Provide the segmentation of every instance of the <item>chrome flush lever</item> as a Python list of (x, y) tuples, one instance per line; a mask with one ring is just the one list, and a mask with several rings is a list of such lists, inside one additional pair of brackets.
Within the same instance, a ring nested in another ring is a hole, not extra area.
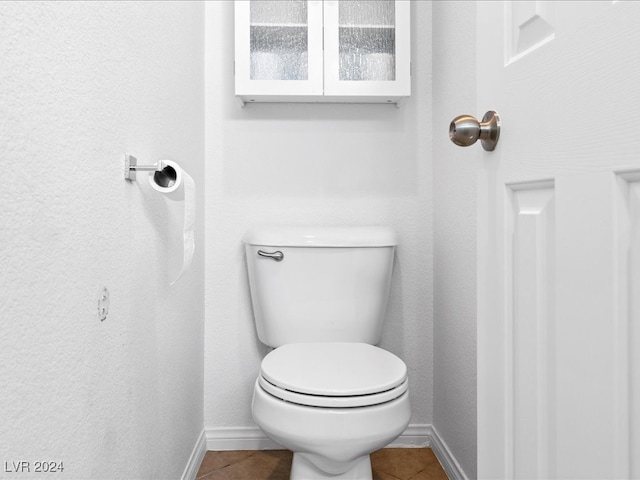
[(284, 254), (280, 251), (271, 252), (267, 252), (260, 250), (257, 251), (258, 255), (262, 257), (269, 258), (270, 258), (278, 262), (282, 261), (284, 257)]

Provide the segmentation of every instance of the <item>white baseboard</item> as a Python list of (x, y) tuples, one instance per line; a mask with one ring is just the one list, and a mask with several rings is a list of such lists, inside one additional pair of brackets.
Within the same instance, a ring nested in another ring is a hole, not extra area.
[(207, 451), (207, 446), (204, 428), (195, 444), (187, 464), (182, 475), (181, 480), (195, 480), (198, 470)]
[(212, 451), (247, 450), (271, 450), (280, 449), (284, 448), (269, 438), (257, 427), (225, 427), (205, 428), (207, 450)]
[(450, 480), (468, 480), (467, 476), (454, 456), (445, 441), (441, 438), (439, 433), (435, 426), (430, 426), (431, 432), (431, 448), (438, 459)]
[(394, 448), (429, 447), (430, 445), (431, 431), (431, 425), (427, 424), (410, 424), (401, 435), (390, 444), (389, 443), (388, 448)]
[[(206, 442), (207, 450), (214, 451), (245, 450), (263, 450), (282, 449), (283, 447), (269, 438), (257, 427), (214, 427), (216, 428), (205, 428)], [(395, 440), (388, 447), (428, 447), (430, 444), (431, 432), (431, 425), (423, 424), (412, 424)]]
[[(430, 447), (440, 462), (450, 480), (468, 480), (468, 478), (446, 443), (441, 437), (436, 428), (429, 424), (411, 424), (401, 435), (387, 447), (394, 448)], [(282, 449), (283, 447), (269, 438), (257, 427), (224, 427), (206, 428), (201, 438), (202, 444), (206, 440), (206, 450), (213, 451), (246, 450), (267, 450)], [(204, 450), (196, 463), (193, 473), (194, 476), (204, 454)], [(187, 475), (187, 468), (183, 480), (195, 478)], [(191, 458), (196, 458), (197, 445)]]

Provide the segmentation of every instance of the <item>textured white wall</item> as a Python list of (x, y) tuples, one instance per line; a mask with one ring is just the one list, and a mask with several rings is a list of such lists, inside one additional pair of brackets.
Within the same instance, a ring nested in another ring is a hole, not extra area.
[[(475, 2), (456, 1), (433, 1), (433, 39), (434, 153), (433, 157), (434, 185), (434, 425), (469, 478), (476, 478), (476, 278), (476, 165), (470, 151), (457, 147), (449, 141), (447, 133), (449, 123), (455, 116), (466, 113), (481, 117), (484, 111), (476, 111)], [(469, 148), (482, 148), (478, 145)]]
[(242, 110), (233, 95), (233, 10), (231, 1), (207, 3), (206, 110), (207, 119), (206, 212), (205, 308), (206, 312), (205, 375), (205, 427), (210, 428), (253, 426), (250, 409), (253, 384), (266, 348), (258, 342), (254, 327), (241, 239), (246, 229), (257, 224), (327, 225), (384, 224), (394, 227), (400, 236), (387, 321), (381, 345), (403, 358), (409, 366), (413, 424), (431, 423), (432, 401), (432, 311), (431, 92), (431, 2), (413, 2), (413, 95), (401, 109), (385, 105), (252, 104)]
[[(180, 264), (181, 207), (152, 192), (145, 180), (130, 185), (123, 180), (122, 153), (133, 153), (143, 162), (169, 157), (181, 163), (202, 187), (203, 161), (203, 5), (194, 3), (142, 2), (0, 2), (0, 163), (2, 170), (0, 201), (0, 462), (31, 462), (32, 474), (1, 474), (21, 479), (44, 476), (33, 473), (34, 461), (64, 461), (64, 473), (46, 474), (53, 478), (179, 478), (202, 429), (203, 361), (203, 207), (198, 215), (197, 248), (193, 269), (174, 287), (168, 285)], [(110, 310), (105, 321), (98, 320), (97, 299), (103, 286), (110, 291)]]

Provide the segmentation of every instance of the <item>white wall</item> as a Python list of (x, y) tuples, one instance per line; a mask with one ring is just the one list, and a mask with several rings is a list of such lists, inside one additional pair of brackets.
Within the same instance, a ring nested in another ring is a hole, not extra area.
[[(203, 195), (200, 187), (196, 257), (191, 271), (172, 288), (168, 285), (179, 266), (181, 207), (152, 192), (145, 178), (134, 184), (123, 181), (122, 155), (127, 151), (146, 163), (169, 157), (181, 163), (202, 187), (203, 157), (203, 8), (202, 4), (135, 2), (0, 2), (0, 163), (3, 172), (0, 193), (0, 321), (0, 462), (32, 462), (44, 460), (63, 462), (64, 473), (46, 474), (54, 478), (180, 478), (202, 429), (203, 329)], [(110, 310), (105, 321), (98, 320), (97, 300), (103, 286), (110, 291)], [(43, 475), (3, 472), (3, 476), (24, 479)]]
[(381, 345), (403, 358), (409, 366), (413, 424), (431, 424), (432, 407), (432, 256), (431, 87), (431, 2), (412, 2), (413, 28), (413, 95), (401, 109), (386, 105), (254, 104), (241, 109), (233, 94), (233, 13), (232, 2), (207, 2), (206, 65), (206, 215), (205, 305), (206, 315), (205, 372), (205, 427), (215, 429), (254, 426), (250, 411), (253, 386), (266, 347), (260, 344), (255, 333), (241, 239), (246, 229), (257, 224), (344, 225), (388, 224), (394, 227), (400, 236), (387, 321)]
[[(206, 339), (204, 423), (208, 428), (251, 427), (250, 398), (260, 360), (267, 350), (255, 335), (240, 237), (249, 226), (260, 224), (390, 224), (400, 235), (388, 319), (381, 345), (401, 356), (409, 364), (414, 425), (434, 424), (470, 479), (475, 477), (475, 168), (446, 138), (446, 127), (452, 116), (475, 109), (475, 6), (473, 2), (433, 2), (434, 30), (431, 38), (431, 2), (413, 2), (413, 96), (400, 110), (386, 105), (251, 105), (242, 110), (233, 98), (232, 2), (207, 3), (205, 75), (203, 71), (203, 6), (189, 3), (0, 3), (0, 89), (3, 184), (0, 241), (1, 274), (0, 401), (2, 461), (35, 461), (42, 458), (63, 461), (68, 478), (175, 478), (181, 474), (202, 427), (203, 335)], [(150, 191), (145, 181), (129, 184), (122, 179), (121, 154), (134, 153), (142, 162), (173, 157), (197, 179), (199, 204), (196, 258), (190, 272), (174, 287), (167, 286), (179, 267), (181, 207)], [(104, 323), (98, 320), (97, 301), (103, 286), (111, 293), (110, 311)], [(206, 124), (203, 118), (203, 76), (206, 80)], [(432, 102), (431, 41), (435, 52)], [(206, 332), (202, 331), (203, 295), (206, 308)], [(203, 161), (203, 135), (206, 140), (206, 165)]]
[[(465, 113), (480, 116), (492, 106), (486, 105), (483, 111), (476, 111), (476, 59), (475, 54), (476, 2), (456, 1), (433, 1), (433, 87), (434, 107), (433, 122), (435, 135), (433, 140), (434, 218), (434, 426), (468, 477), (476, 479), (476, 278), (476, 166), (470, 151), (456, 146), (448, 140), (448, 124), (455, 116)], [(478, 145), (469, 148), (482, 148)]]

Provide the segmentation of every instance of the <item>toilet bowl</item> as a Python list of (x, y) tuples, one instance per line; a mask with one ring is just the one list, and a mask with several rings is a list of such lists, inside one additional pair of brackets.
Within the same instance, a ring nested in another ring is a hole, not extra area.
[(284, 345), (268, 354), (262, 362), (260, 374), (255, 384), (252, 405), (252, 411), (255, 422), (270, 438), (294, 452), (291, 480), (332, 479), (368, 480), (372, 478), (369, 454), (386, 445), (404, 431), (410, 421), (410, 408), (405, 364), (393, 354), (374, 346), (360, 343), (304, 343)]

